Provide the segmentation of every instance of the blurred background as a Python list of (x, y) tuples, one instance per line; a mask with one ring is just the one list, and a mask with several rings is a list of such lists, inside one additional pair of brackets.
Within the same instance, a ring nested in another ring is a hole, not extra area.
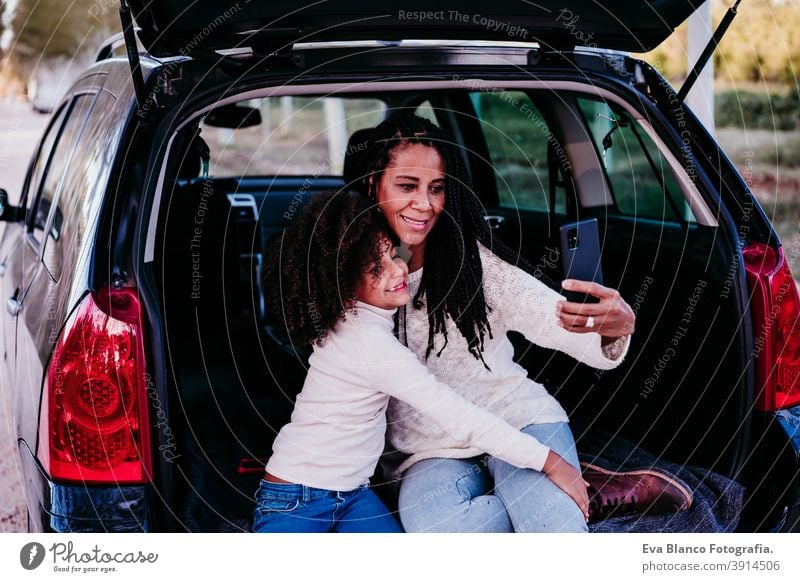
[[(800, 280), (800, 88), (798, 81), (800, 62), (800, 0), (743, 0), (736, 17), (714, 54), (713, 132), (728, 155), (733, 161), (769, 216), (782, 241), (796, 280)], [(687, 71), (688, 21), (655, 50), (643, 56), (677, 87), (682, 83)], [(733, 1), (711, 0), (712, 25), (716, 25)]]
[[(797, 68), (800, 64), (800, 0), (743, 0), (738, 14), (714, 55), (712, 75), (698, 105), (707, 109), (703, 119), (736, 164), (779, 233), (796, 278), (800, 278), (800, 89)], [(91, 63), (104, 40), (120, 30), (117, 0), (12, 0), (0, 3), (0, 187), (7, 189), (13, 202), (20, 191), (30, 156), (47, 122), (49, 111), (80, 72)], [(15, 462), (0, 463), (0, 531), (26, 531), (25, 506), (17, 485), (19, 477), (7, 390), (3, 390), (0, 406), (0, 459), (11, 459)], [(652, 64), (677, 88), (684, 82), (689, 63), (689, 26), (687, 22), (656, 50), (640, 56)], [(714, 28), (733, 1), (729, 0), (710, 0), (711, 23)], [(283, 134), (279, 139), (309, 139), (296, 131)], [(690, 97), (697, 97), (697, 86)], [(309, 116), (316, 113), (304, 108)]]

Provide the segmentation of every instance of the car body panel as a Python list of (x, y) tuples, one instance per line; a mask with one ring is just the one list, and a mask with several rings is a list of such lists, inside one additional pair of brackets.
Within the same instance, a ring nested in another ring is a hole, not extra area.
[(56, 483), (50, 479), (30, 449), (20, 440), (19, 449), (29, 516), (29, 531), (66, 533), (91, 532), (149, 532), (147, 492), (147, 486), (90, 486)]

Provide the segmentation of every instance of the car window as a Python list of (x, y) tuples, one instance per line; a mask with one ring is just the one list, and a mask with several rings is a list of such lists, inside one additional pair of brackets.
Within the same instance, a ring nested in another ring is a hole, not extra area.
[[(43, 242), (42, 261), (55, 282), (60, 280), (64, 266), (73, 263), (72, 255), (79, 249), (86, 233), (92, 207), (105, 190), (109, 170), (113, 165), (114, 147), (97, 147), (100, 143), (109, 144), (115, 143), (112, 136), (121, 134), (119, 128), (109, 128), (105, 116), (91, 115), (85, 124), (76, 143), (69, 170), (63, 178), (51, 208), (46, 228), (47, 234)], [(93, 110), (107, 111), (113, 106), (114, 98), (109, 92), (101, 91), (92, 105)]]
[(252, 100), (240, 104), (260, 109), (262, 120), (260, 125), (236, 129), (220, 128), (201, 123), (201, 136), (208, 143), (210, 150), (209, 174), (214, 176), (265, 175), (340, 175), (349, 136), (357, 130), (376, 126), (384, 118), (384, 102), (366, 98), (272, 97)]
[(53, 118), (48, 128), (31, 171), (27, 189), (22, 199), (24, 204), (28, 207), (28, 219), (30, 219), (30, 214), (41, 184), (42, 176), (45, 174), (48, 163), (51, 158), (52, 149), (61, 128), (68, 106), (62, 105)]
[(578, 98), (577, 101), (605, 170), (617, 210), (623, 215), (661, 220), (696, 222), (684, 198), (681, 190), (669, 164), (656, 145), (638, 122), (630, 117), (628, 113), (601, 100), (592, 98)]
[[(548, 211), (549, 199), (548, 145), (560, 153), (562, 158), (566, 159), (564, 150), (550, 129), (546, 120), (528, 95), (521, 91), (502, 91), (487, 93), (478, 92), (469, 94), (479, 118), (494, 169), (500, 206), (525, 210)], [(556, 189), (556, 203), (554, 212), (565, 214), (565, 189), (559, 185)]]
[(424, 100), (415, 110), (415, 114), (426, 119), (427, 119), (437, 126), (441, 126), (437, 118), (435, 109), (434, 108), (429, 100)]
[(66, 121), (57, 139), (39, 191), (37, 199), (34, 203), (32, 220), (29, 224), (30, 233), (35, 241), (41, 245), (44, 232), (54, 199), (63, 181), (65, 173), (70, 164), (95, 95), (89, 94), (76, 97), (69, 109)]

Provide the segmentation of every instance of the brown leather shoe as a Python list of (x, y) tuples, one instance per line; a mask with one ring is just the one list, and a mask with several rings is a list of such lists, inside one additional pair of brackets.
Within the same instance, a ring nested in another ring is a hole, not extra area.
[(588, 493), (590, 499), (589, 522), (594, 522), (611, 517), (633, 513), (662, 514), (685, 510), (691, 507), (693, 497), (690, 488), (674, 475), (652, 468), (638, 468), (627, 471), (618, 472), (585, 462), (581, 462), (583, 478), (589, 483)]

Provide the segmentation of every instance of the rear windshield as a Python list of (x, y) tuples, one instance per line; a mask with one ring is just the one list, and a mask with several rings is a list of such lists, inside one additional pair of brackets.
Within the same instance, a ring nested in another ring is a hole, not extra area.
[(211, 151), (209, 173), (214, 176), (261, 175), (290, 175), (301, 176), (340, 175), (349, 136), (359, 129), (373, 127), (383, 119), (385, 106), (381, 100), (367, 98), (309, 97), (271, 97), (242, 102), (237, 105), (255, 108), (260, 111), (262, 122), (258, 125), (236, 129), (213, 127), (205, 123), (201, 123), (202, 137), (208, 144)]
[(666, 159), (641, 125), (620, 107), (613, 107), (603, 100), (592, 97), (578, 97), (577, 102), (601, 159), (616, 207), (621, 215), (658, 220), (696, 222)]

